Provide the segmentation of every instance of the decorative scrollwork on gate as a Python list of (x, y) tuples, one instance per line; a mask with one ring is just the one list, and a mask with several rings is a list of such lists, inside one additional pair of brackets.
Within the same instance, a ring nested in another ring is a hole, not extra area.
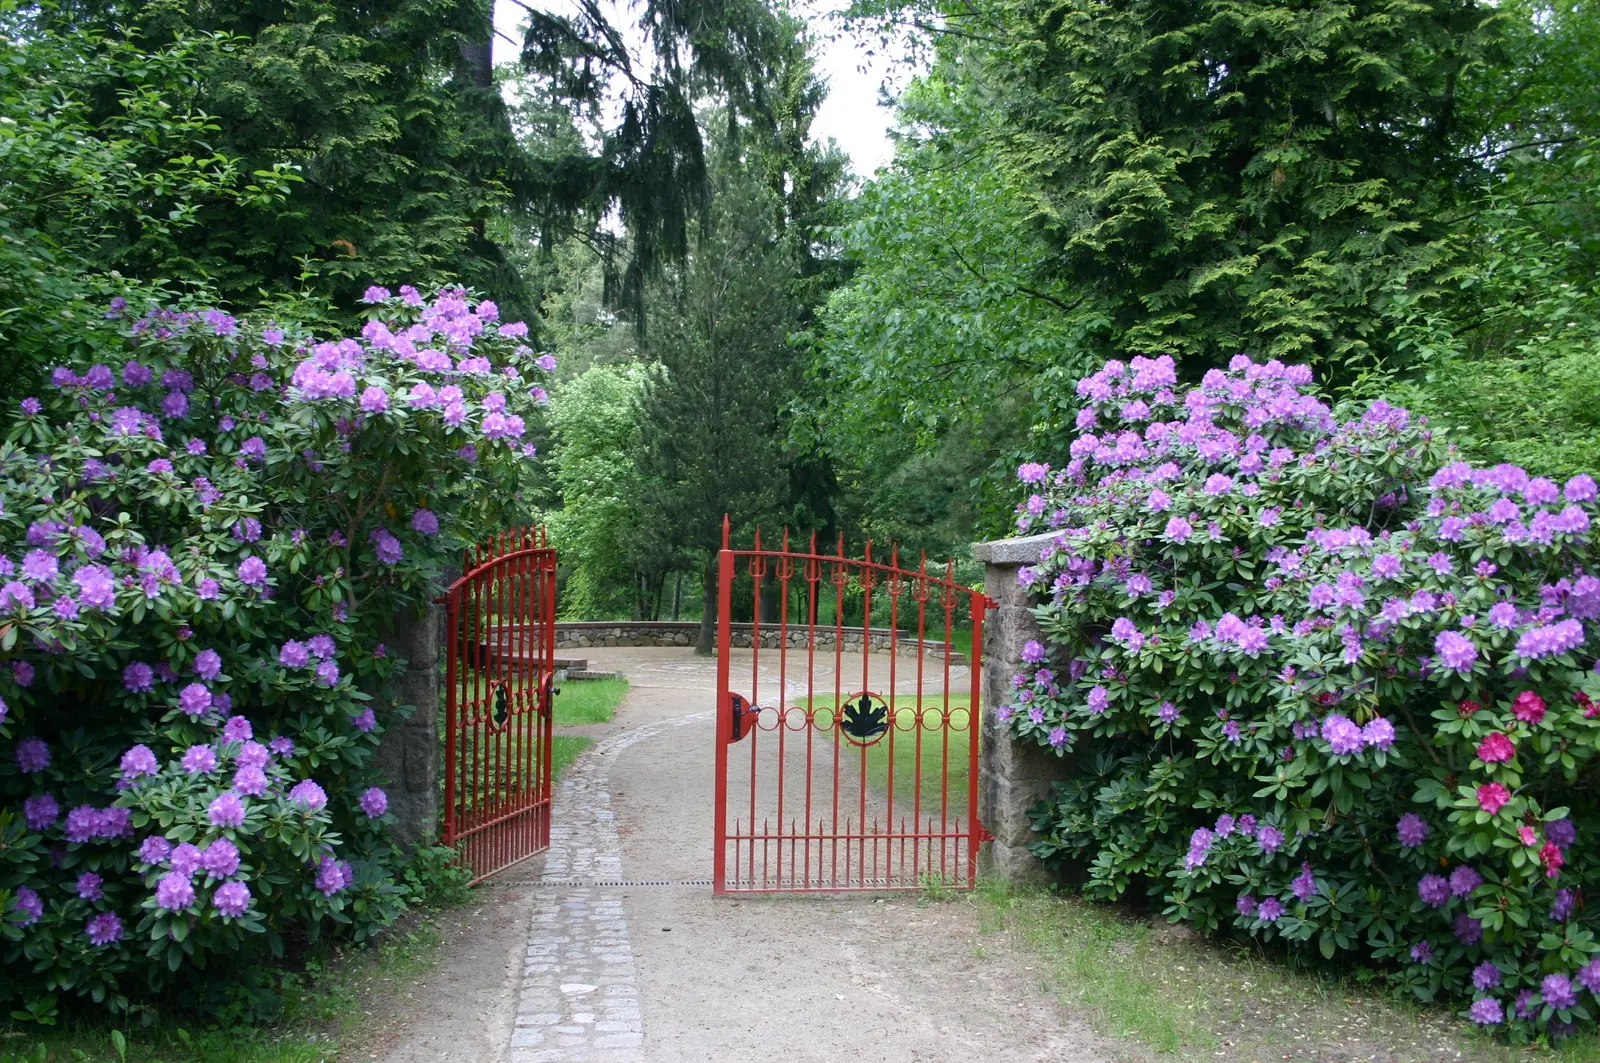
[(503, 731), (510, 720), (510, 694), (506, 683), (495, 680), (492, 684), (492, 702), (490, 718), (495, 728)]

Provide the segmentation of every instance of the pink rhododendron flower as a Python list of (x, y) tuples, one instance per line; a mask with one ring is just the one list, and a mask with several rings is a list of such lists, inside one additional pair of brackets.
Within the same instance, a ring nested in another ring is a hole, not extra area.
[(1530, 690), (1524, 690), (1518, 694), (1514, 700), (1512, 708), (1513, 715), (1522, 721), (1530, 725), (1536, 725), (1544, 719), (1547, 709), (1545, 701), (1536, 693)]
[(1479, 807), (1492, 815), (1497, 813), (1511, 800), (1511, 794), (1504, 785), (1498, 782), (1492, 782), (1478, 787), (1476, 793)]
[(1480, 760), (1487, 764), (1508, 762), (1515, 754), (1515, 745), (1512, 739), (1503, 733), (1496, 732), (1485, 737), (1479, 744), (1477, 753)]

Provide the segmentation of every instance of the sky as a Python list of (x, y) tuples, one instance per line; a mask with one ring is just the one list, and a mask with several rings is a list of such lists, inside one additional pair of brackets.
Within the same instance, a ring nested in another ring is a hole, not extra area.
[[(893, 148), (886, 132), (892, 122), (892, 110), (879, 106), (879, 89), (888, 66), (880, 59), (872, 60), (848, 36), (829, 41), (833, 28), (820, 14), (810, 16), (823, 46), (819, 72), (827, 79), (830, 92), (812, 128), (818, 139), (833, 138), (851, 158), (855, 173), (867, 178), (891, 159)], [(514, 61), (519, 50), (524, 9), (512, 0), (495, 0), (496, 36), (494, 58), (497, 63)], [(542, 9), (558, 12), (564, 7), (560, 0), (531, 0)], [(808, 7), (818, 12), (826, 9), (814, 0)], [(623, 11), (617, 11), (618, 24), (627, 22)], [(616, 10), (621, 4), (609, 3), (604, 6)], [(637, 44), (637, 36), (629, 34), (629, 39)]]

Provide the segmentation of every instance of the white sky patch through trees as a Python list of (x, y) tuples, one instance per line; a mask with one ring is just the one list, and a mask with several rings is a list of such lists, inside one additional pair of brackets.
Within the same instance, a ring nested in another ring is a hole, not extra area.
[[(832, 137), (851, 158), (854, 172), (865, 179), (891, 160), (894, 148), (886, 132), (894, 120), (891, 108), (880, 106), (880, 87), (891, 65), (881, 54), (869, 56), (853, 37), (837, 34), (837, 26), (827, 17), (828, 0), (810, 0), (796, 6), (809, 20), (821, 46), (819, 72), (829, 84), (829, 94), (813, 125), (813, 136), (820, 141)], [(495, 23), (494, 60), (497, 64), (514, 62), (520, 50), (525, 9), (513, 0), (495, 0)], [(643, 44), (627, 5), (610, 0), (602, 4), (635, 51)], [(531, 0), (532, 5), (556, 14), (571, 10), (563, 0)]]

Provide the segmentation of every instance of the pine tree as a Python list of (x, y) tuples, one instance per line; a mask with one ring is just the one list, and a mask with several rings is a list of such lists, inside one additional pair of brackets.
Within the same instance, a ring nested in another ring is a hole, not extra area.
[(658, 484), (647, 499), (647, 511), (669, 546), (702, 561), (703, 612), (697, 650), (709, 653), (715, 637), (717, 581), (716, 560), (723, 514), (731, 514), (743, 527), (775, 519), (785, 498), (784, 403), (795, 383), (796, 364), (786, 338), (799, 317), (791, 286), (799, 271), (791, 246), (773, 231), (774, 199), (734, 150), (713, 159), (712, 196), (697, 242), (680, 265), (669, 266), (651, 287), (646, 351), (662, 368), (647, 387), (641, 406), (642, 440), (639, 464), (646, 478)]

